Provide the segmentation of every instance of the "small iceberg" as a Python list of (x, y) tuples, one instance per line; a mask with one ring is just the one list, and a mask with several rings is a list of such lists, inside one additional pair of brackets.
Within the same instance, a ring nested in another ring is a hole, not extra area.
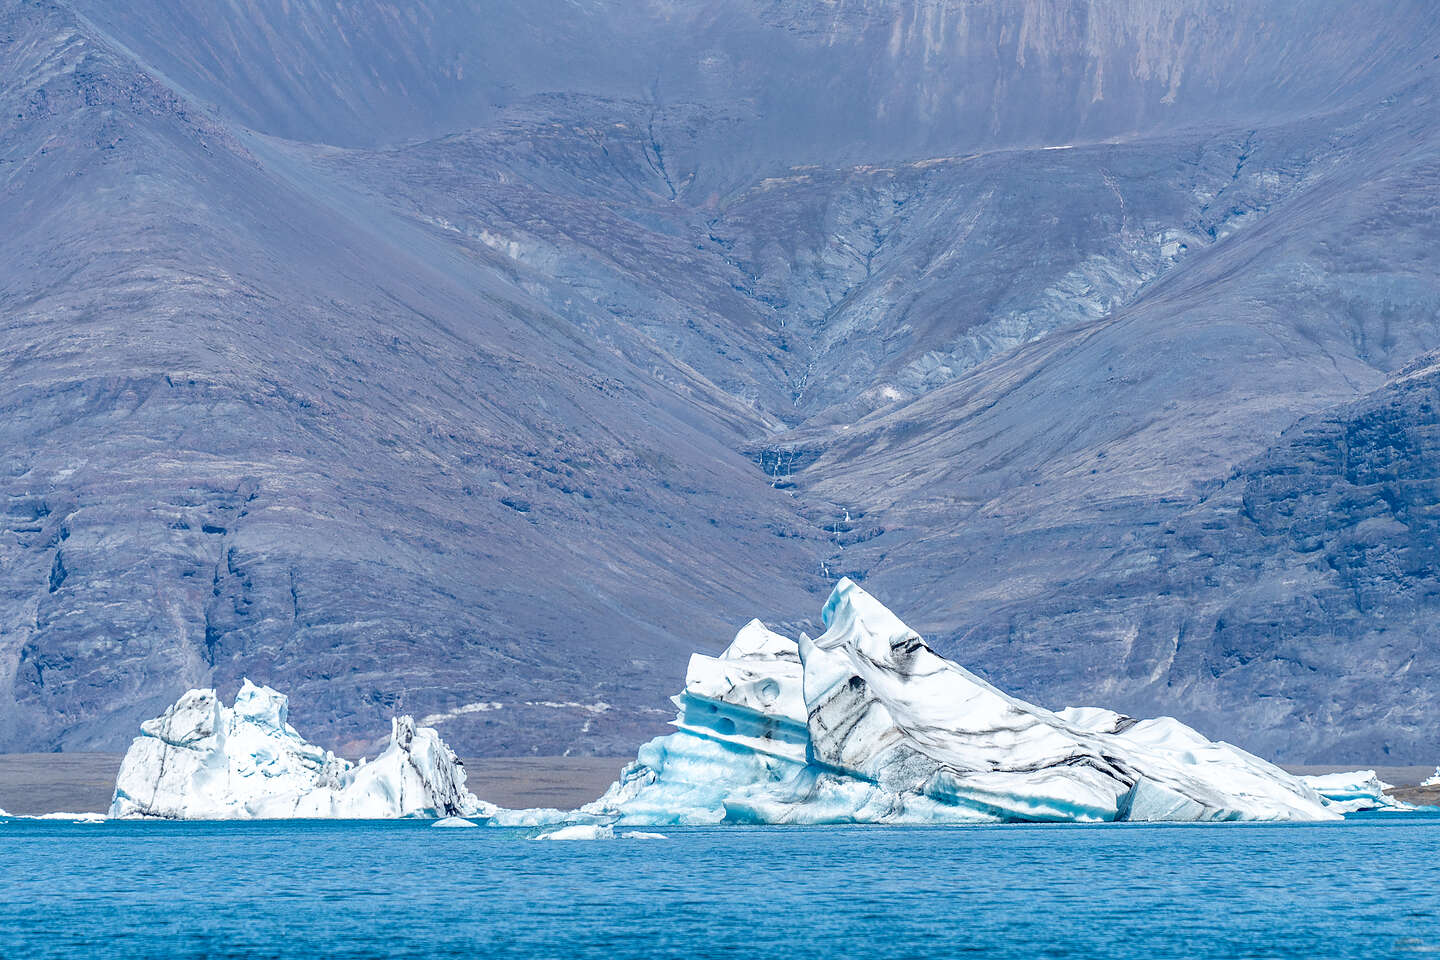
[(670, 838), (664, 834), (652, 832), (636, 831), (627, 831), (620, 834), (622, 839), (645, 840), (665, 840)]
[(1353, 771), (1311, 776), (1304, 776), (1300, 778), (1320, 795), (1328, 808), (1343, 814), (1367, 811), (1409, 812), (1416, 810), (1414, 806), (1389, 796), (1385, 791), (1393, 789), (1393, 785), (1380, 780), (1374, 770)]
[(534, 839), (539, 840), (568, 841), (595, 840), (603, 840), (614, 839), (615, 835), (612, 827), (608, 825), (594, 824), (574, 824), (538, 834)]
[(1440, 786), (1440, 766), (1437, 766), (1435, 773), (1432, 776), (1421, 782), (1420, 786), (1425, 787), (1435, 787)]
[(479, 826), (475, 822), (459, 817), (447, 817), (434, 821), (431, 825), (432, 827), (445, 828), (469, 828)]
[(675, 698), (677, 732), (650, 741), (603, 796), (579, 810), (581, 816), (622, 825), (745, 823), (927, 823), (1282, 820), (1338, 820), (1315, 789), (1279, 768), (1229, 744), (1211, 741), (1173, 718), (1138, 720), (1101, 708), (1074, 708), (1053, 712), (1013, 697), (939, 655), (883, 605), (847, 578), (839, 581), (822, 612), (825, 634), (792, 641), (752, 620), (719, 657), (692, 655), (683, 692)]
[(232, 819), (317, 818), (386, 819), (405, 817), (490, 817), (497, 809), (466, 790), (463, 765), (434, 729), (418, 726), (408, 715), (393, 719), (389, 746), (373, 761), (354, 764), (304, 740), (288, 723), (288, 698), (271, 688), (255, 685), (246, 679), (231, 707), (223, 704), (213, 689), (190, 690), (160, 717), (144, 723), (121, 763), (110, 814), (117, 818)]

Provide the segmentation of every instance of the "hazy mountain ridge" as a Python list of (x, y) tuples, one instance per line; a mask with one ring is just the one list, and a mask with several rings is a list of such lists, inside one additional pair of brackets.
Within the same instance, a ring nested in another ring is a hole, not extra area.
[[(1413, 758), (1437, 732), (1424, 718), (1433, 573), (1415, 533), (1358, 553), (1329, 540), (1330, 573), (1319, 570), (1276, 512), (1265, 525), (1227, 505), (1251, 473), (1305, 476), (1339, 532), (1376, 519), (1281, 431), (1359, 418), (1346, 403), (1382, 403), (1397, 369), (1440, 344), (1434, 210), (1436, 29), (1423, 4), (1287, 8), (1202, 2), (592, 4), (283, 6), (8, 2), (0, 25), (0, 199), (4, 349), (5, 529), (0, 535), (0, 742), (15, 748), (114, 746), (184, 688), (256, 678), (292, 692), (322, 743), (376, 737), (384, 713), (446, 714), (445, 737), (471, 752), (610, 750), (653, 728), (690, 648), (721, 644), (750, 615), (800, 626), (834, 577), (848, 572), (963, 662), (1042, 702), (1093, 700), (1197, 723), (1208, 733), (1292, 758)], [(1402, 403), (1412, 453), (1386, 464), (1394, 484), (1429, 470), (1423, 417)], [(1341, 637), (1371, 666), (1349, 676), (1334, 650)], [(1421, 515), (1429, 487), (1418, 482), (1405, 514)], [(1382, 637), (1375, 610), (1403, 623)]]
[[(791, 550), (774, 532), (797, 526), (785, 502), (755, 503), (742, 492), (769, 490), (745, 458), (717, 443), (741, 412), (720, 394), (679, 403), (658, 378), (595, 346), (496, 275), (465, 269), (463, 285), (442, 255), (426, 263), (386, 238), (386, 222), (360, 220), (337, 198), (262, 155), (204, 149), (169, 105), (118, 94), (104, 121), (121, 130), (120, 162), (106, 166), (86, 140), (49, 141), (42, 172), (73, 162), (86, 172), (54, 190), (11, 193), (7, 255), (23, 292), (7, 299), (7, 530), (4, 636), (12, 700), (4, 724), (16, 746), (114, 744), (174, 689), (208, 679), (231, 686), (246, 672), (316, 691), (316, 721), (335, 737), (366, 736), (380, 715), (402, 701), (420, 715), (503, 699), (507, 712), (459, 719), (490, 729), (475, 742), (502, 743), (525, 727), (557, 731), (550, 753), (570, 746), (564, 730), (590, 726), (628, 744), (650, 698), (608, 689), (629, 671), (683, 671), (683, 637), (672, 659), (651, 648), (671, 642), (664, 625), (681, 620), (723, 633), (714, 598), (793, 589), (738, 570), (708, 571), (707, 554)], [(132, 89), (121, 58), (101, 44), (81, 59), (110, 91)], [(49, 38), (58, 14), (21, 9), (18, 26)], [(610, 644), (628, 634), (630, 656), (586, 663), (590, 643)], [(47, 79), (54, 88), (84, 87), (72, 68)], [(579, 685), (546, 681), (553, 670), (574, 670)], [(609, 718), (579, 708), (613, 702)]]

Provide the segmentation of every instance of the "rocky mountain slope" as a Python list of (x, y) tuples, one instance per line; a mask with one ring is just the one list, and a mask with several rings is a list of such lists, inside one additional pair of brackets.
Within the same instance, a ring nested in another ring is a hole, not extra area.
[(937, 644), (1008, 689), (1049, 706), (1101, 701), (1138, 715), (1163, 713), (1288, 762), (1432, 759), (1435, 590), (1429, 352), (1440, 347), (1437, 93), (1440, 35), (1427, 4), (912, 0), (581, 3), (260, 4), (3, 0), (0, 25), (0, 747), (114, 750), (186, 688), (214, 686), (229, 697), (244, 675), (288, 689), (319, 743), (353, 753), (373, 743), (395, 711), (422, 717), (465, 753), (627, 752), (662, 722), (689, 649), (718, 648), (749, 615), (798, 630), (837, 577), (849, 574)]

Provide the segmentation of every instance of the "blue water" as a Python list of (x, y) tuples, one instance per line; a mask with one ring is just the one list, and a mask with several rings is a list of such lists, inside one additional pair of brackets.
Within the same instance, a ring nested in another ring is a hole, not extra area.
[(675, 957), (837, 958), (864, 957), (942, 958), (1377, 957), (1440, 952), (1440, 817), (1409, 814), (1316, 825), (747, 828), (673, 829), (667, 841), (532, 842), (529, 830), (436, 830), (423, 823), (103, 824), (10, 821), (0, 826), (0, 957), (219, 957), (634, 958)]

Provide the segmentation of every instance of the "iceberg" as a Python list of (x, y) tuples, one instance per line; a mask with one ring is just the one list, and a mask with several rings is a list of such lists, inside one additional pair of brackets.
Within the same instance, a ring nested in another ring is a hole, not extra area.
[(443, 828), (472, 828), (478, 826), (476, 822), (459, 817), (452, 816), (436, 820), (431, 825), (432, 827)]
[(1392, 789), (1394, 785), (1381, 781), (1374, 770), (1359, 770), (1355, 771), (1301, 777), (1300, 779), (1317, 792), (1325, 802), (1327, 807), (1343, 814), (1366, 811), (1408, 812), (1415, 810), (1414, 806), (1389, 796), (1385, 791)]
[(1421, 782), (1420, 786), (1425, 787), (1431, 787), (1440, 786), (1440, 767), (1437, 767), (1434, 775)]
[(848, 578), (839, 581), (822, 612), (825, 633), (792, 641), (752, 620), (719, 657), (692, 655), (674, 723), (677, 732), (650, 741), (603, 796), (578, 810), (579, 817), (623, 825), (742, 823), (927, 823), (1278, 820), (1331, 820), (1340, 817), (1309, 784), (1230, 744), (1214, 742), (1173, 718), (1138, 720), (1101, 708), (1074, 708), (1053, 712), (1008, 695), (932, 650), (894, 614)]
[(419, 726), (408, 716), (393, 718), (389, 745), (375, 760), (354, 764), (306, 741), (288, 723), (288, 698), (269, 687), (255, 685), (245, 679), (233, 705), (226, 707), (212, 689), (190, 690), (157, 719), (146, 721), (122, 761), (110, 810), (112, 818), (210, 819), (462, 817), (491, 817), (497, 809), (477, 799), (465, 786), (464, 767), (434, 729)]

